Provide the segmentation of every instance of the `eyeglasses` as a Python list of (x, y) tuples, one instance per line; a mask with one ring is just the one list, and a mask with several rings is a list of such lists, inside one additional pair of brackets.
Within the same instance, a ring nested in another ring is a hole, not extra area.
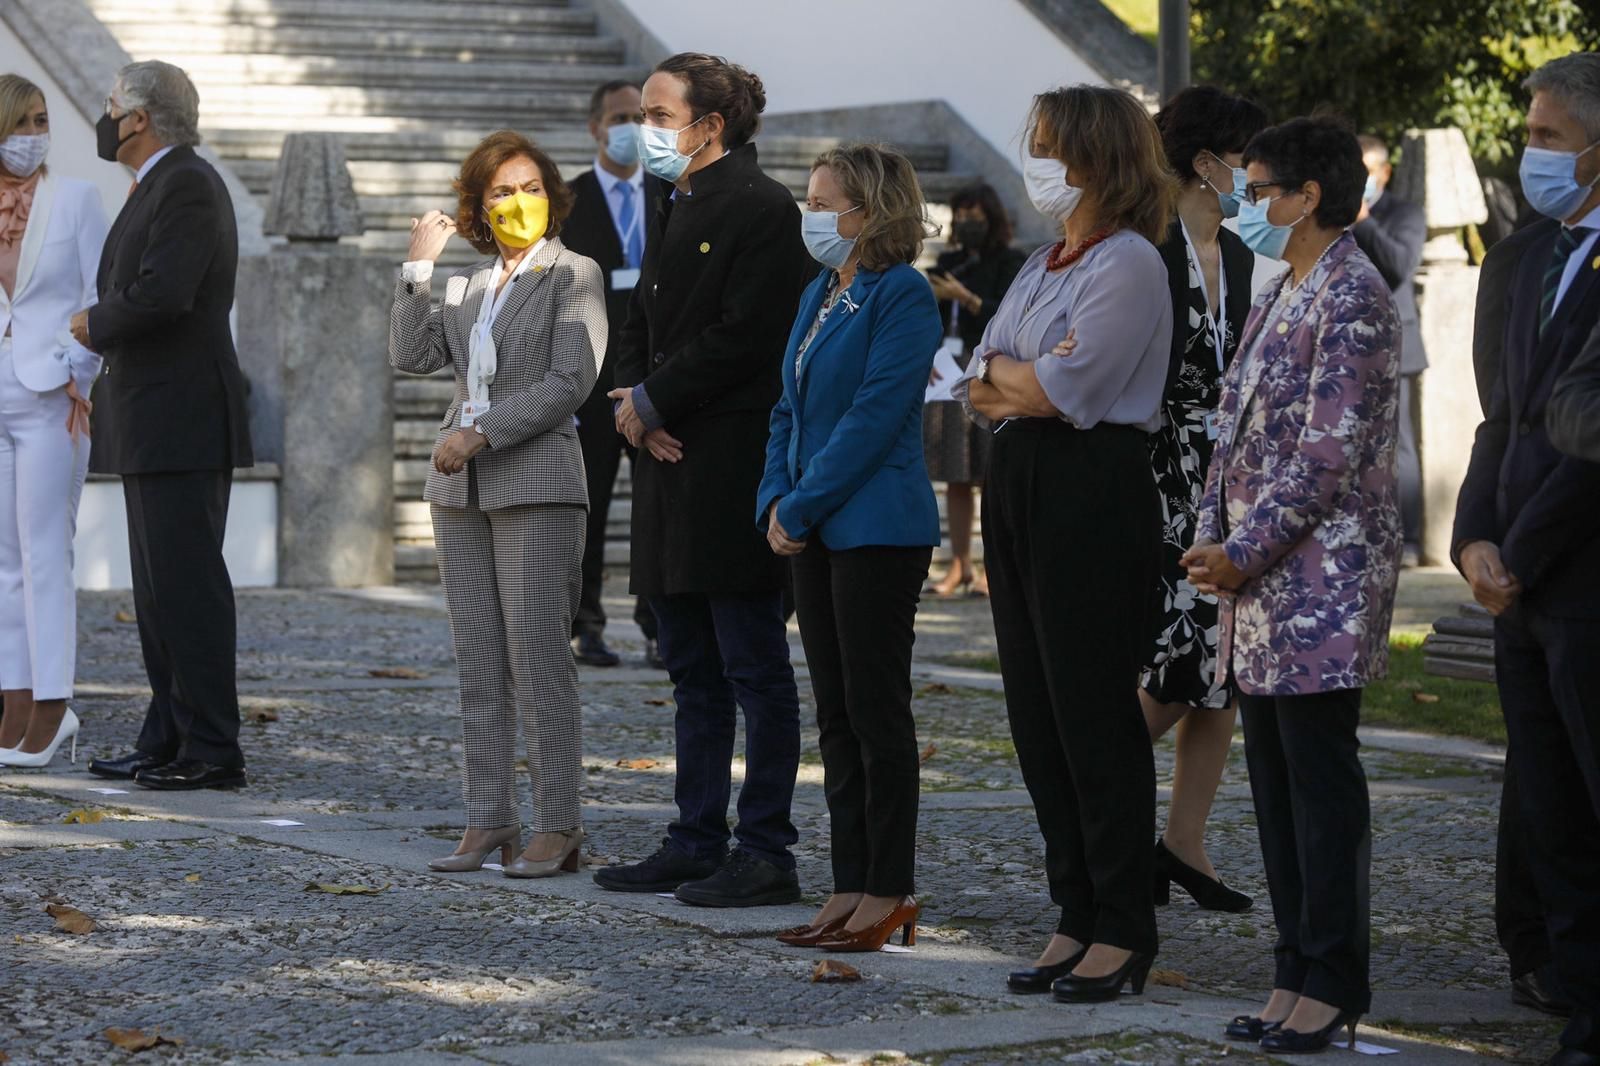
[(1272, 180), (1247, 183), (1244, 188), (1244, 201), (1253, 205), (1258, 204), (1260, 191), (1272, 188), (1287, 190), (1296, 189), (1303, 182), (1280, 180)]

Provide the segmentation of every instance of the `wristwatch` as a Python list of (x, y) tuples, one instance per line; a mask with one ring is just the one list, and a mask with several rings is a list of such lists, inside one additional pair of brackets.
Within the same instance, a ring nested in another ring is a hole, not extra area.
[(975, 374), (975, 379), (981, 383), (988, 384), (989, 373), (991, 366), (992, 353), (986, 353), (978, 357), (979, 364)]

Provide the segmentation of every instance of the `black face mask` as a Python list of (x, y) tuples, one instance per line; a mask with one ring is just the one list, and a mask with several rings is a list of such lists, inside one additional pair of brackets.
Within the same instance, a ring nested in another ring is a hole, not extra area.
[(135, 134), (131, 134), (126, 137), (119, 136), (120, 122), (127, 117), (127, 112), (119, 118), (113, 118), (109, 113), (105, 113), (98, 120), (95, 127), (98, 157), (109, 162), (116, 162), (118, 152), (123, 144)]
[(974, 219), (955, 222), (952, 227), (952, 233), (955, 240), (966, 249), (975, 250), (980, 249), (987, 239), (989, 230), (987, 222)]

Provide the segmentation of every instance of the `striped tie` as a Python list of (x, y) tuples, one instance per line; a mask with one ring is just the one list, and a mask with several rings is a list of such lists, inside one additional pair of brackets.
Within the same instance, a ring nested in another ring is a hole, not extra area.
[(1556, 242), (1544, 276), (1539, 325), (1539, 332), (1541, 336), (1553, 316), (1563, 275), (1573, 252), (1594, 232), (1593, 228), (1563, 226)]

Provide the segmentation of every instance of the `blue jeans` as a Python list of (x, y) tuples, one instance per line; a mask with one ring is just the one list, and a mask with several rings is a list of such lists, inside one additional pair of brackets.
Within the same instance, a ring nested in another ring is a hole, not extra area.
[(799, 707), (779, 592), (748, 595), (677, 594), (650, 598), (659, 626), (659, 648), (675, 686), (677, 775), (674, 794), (680, 814), (667, 830), (673, 846), (696, 858), (720, 858), (731, 838), (727, 820), (737, 708), (743, 708), (746, 728), (745, 779), (739, 794), (735, 834), (740, 847), (787, 870), (795, 867), (789, 849), (798, 838), (790, 814), (799, 760)]

